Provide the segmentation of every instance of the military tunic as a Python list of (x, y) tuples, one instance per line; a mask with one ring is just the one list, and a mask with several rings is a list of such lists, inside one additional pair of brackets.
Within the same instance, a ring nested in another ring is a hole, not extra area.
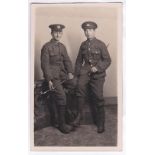
[[(68, 73), (73, 73), (73, 70), (71, 61), (67, 53), (65, 46), (61, 43), (52, 39), (50, 40), (52, 41), (47, 42), (43, 47), (41, 51), (41, 67), (45, 78), (47, 82), (51, 80), (52, 81), (55, 88), (54, 92), (53, 92), (56, 99), (54, 100), (56, 101), (58, 105), (65, 105), (66, 103), (66, 96), (63, 88), (62, 81), (66, 81), (68, 77)], [(69, 83), (67, 80), (67, 83), (72, 85), (72, 83), (71, 79)]]
[[(95, 38), (91, 40), (88, 39), (81, 44), (79, 52), (76, 60), (75, 69), (75, 74), (78, 78), (77, 90), (76, 95), (78, 96), (85, 97), (88, 93), (88, 88), (93, 96), (92, 98), (97, 105), (103, 105), (104, 100), (103, 97), (103, 86), (105, 79), (106, 74), (106, 70), (109, 66), (111, 63), (111, 59), (106, 46), (105, 43)], [(93, 73), (91, 71), (91, 67), (93, 67), (93, 66), (97, 68), (97, 72)]]

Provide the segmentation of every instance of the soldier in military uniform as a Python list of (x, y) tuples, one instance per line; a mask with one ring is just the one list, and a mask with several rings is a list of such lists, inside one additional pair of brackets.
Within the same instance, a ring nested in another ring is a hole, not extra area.
[(59, 130), (64, 133), (69, 133), (72, 129), (72, 127), (66, 124), (65, 116), (66, 102), (66, 96), (64, 90), (64, 84), (67, 83), (67, 85), (72, 85), (74, 88), (73, 77), (73, 70), (71, 61), (67, 53), (65, 46), (61, 43), (58, 41), (61, 39), (63, 32), (62, 30), (66, 27), (65, 26), (60, 24), (52, 24), (54, 25), (50, 25), (49, 27), (51, 30), (52, 39), (43, 46), (41, 52), (41, 66), (44, 76), (45, 79), (48, 83), (49, 90), (53, 90), (52, 92), (54, 96), (54, 100), (55, 99), (58, 111), (58, 116)]
[(95, 37), (95, 29), (97, 28), (97, 24), (93, 22), (89, 21), (88, 22), (84, 22), (82, 25), (82, 29), (84, 30), (85, 35), (87, 38), (87, 40), (83, 42), (82, 43), (80, 47), (75, 66), (75, 75), (78, 79), (77, 88), (77, 92), (76, 92), (78, 104), (78, 114), (75, 120), (72, 124), (77, 127), (80, 123), (80, 120), (82, 115), (82, 111), (83, 105), (85, 101), (85, 96), (87, 96), (88, 88), (91, 93), (91, 100), (95, 105), (97, 109), (97, 132), (100, 133), (104, 132), (104, 105), (103, 90), (103, 86), (105, 79), (106, 74), (106, 70), (109, 66), (111, 63), (111, 59), (106, 46), (105, 43), (99, 40)]

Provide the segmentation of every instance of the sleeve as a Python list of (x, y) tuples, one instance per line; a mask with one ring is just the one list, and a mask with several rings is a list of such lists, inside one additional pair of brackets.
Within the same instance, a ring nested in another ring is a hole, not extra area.
[(111, 63), (111, 59), (109, 53), (105, 44), (103, 42), (101, 45), (100, 51), (101, 49), (101, 57), (100, 62), (99, 60), (96, 66), (96, 67), (98, 71), (98, 72), (102, 72), (106, 70), (110, 65)]
[(64, 45), (63, 48), (63, 61), (65, 68), (66, 69), (68, 73), (73, 73), (73, 68), (72, 63), (69, 57), (66, 49)]
[(79, 76), (82, 65), (83, 61), (82, 53), (81, 49), (82, 45), (81, 44), (79, 51), (75, 64), (75, 76)]
[(49, 55), (47, 47), (46, 48), (45, 44), (41, 50), (41, 66), (44, 76), (47, 81), (50, 81), (52, 79), (52, 75), (50, 73), (49, 65), (50, 67), (49, 62)]

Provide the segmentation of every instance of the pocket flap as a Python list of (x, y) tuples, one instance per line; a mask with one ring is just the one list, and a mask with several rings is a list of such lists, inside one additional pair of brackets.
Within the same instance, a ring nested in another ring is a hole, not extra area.
[(51, 51), (49, 52), (50, 56), (55, 56), (57, 54), (53, 51)]
[(94, 54), (100, 54), (100, 50), (96, 49), (94, 51), (93, 49), (91, 53)]

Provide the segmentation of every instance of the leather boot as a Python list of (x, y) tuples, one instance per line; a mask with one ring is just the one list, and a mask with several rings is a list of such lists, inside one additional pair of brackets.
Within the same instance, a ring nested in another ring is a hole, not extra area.
[(70, 132), (70, 130), (71, 132), (73, 128), (72, 127), (72, 126), (67, 125), (65, 119), (65, 111), (66, 113), (65, 109), (66, 111), (65, 106), (59, 106), (58, 110), (59, 112), (59, 129), (61, 132), (66, 134)]
[(71, 124), (74, 126), (72, 127), (78, 127), (80, 124), (80, 122), (82, 118), (82, 111), (83, 113), (82, 109), (85, 101), (83, 97), (77, 97), (77, 104), (78, 104), (77, 108), (78, 114), (75, 119)]
[(97, 121), (97, 132), (99, 133), (103, 133), (105, 131), (104, 127), (105, 117), (104, 106), (99, 106), (98, 108)]

